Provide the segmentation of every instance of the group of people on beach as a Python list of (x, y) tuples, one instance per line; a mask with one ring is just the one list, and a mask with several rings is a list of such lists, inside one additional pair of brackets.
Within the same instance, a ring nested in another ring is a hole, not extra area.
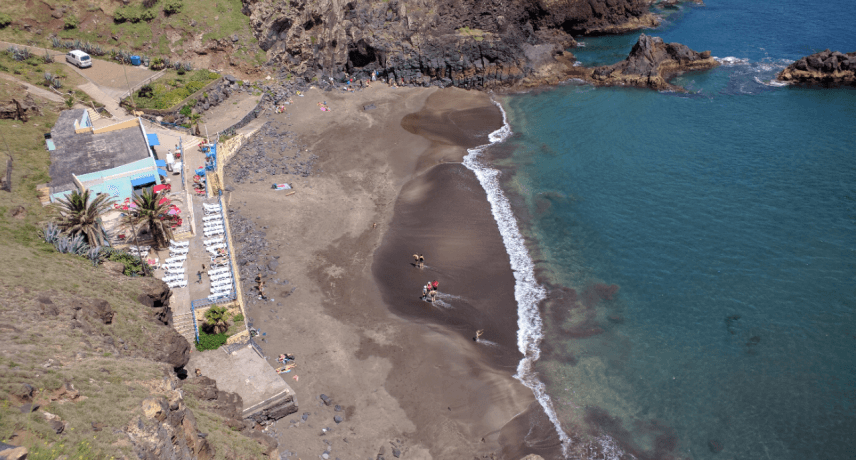
[(436, 299), (438, 292), (439, 282), (436, 280), (429, 282), (423, 287), (422, 300), (426, 300), (433, 303)]

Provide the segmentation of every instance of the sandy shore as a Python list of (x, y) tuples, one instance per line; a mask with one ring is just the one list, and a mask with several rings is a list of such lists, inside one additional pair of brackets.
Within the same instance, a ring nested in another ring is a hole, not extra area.
[[(301, 412), (278, 422), (275, 428), (281, 452), (290, 451), (297, 458), (315, 458), (328, 450), (330, 458), (376, 458), (381, 450), (388, 460), (398, 448), (402, 458), (517, 458), (530, 449), (523, 446), (533, 393), (512, 377), (520, 356), (516, 347), (516, 306), (513, 295), (514, 283), (508, 259), (483, 191), (471, 172), (458, 163), (469, 147), (487, 143), (487, 134), (501, 125), (501, 114), (485, 94), (455, 89), (415, 89), (376, 87), (354, 94), (311, 91), (288, 106), (286, 114), (270, 115), (271, 121), (290, 130), (318, 159), (311, 177), (272, 176), (269, 182), (237, 185), (225, 196), (231, 209), (266, 230), (271, 257), (279, 257), (276, 277), (289, 280), (288, 286), (268, 285), (272, 302), (253, 301), (248, 304), (249, 318), (266, 334), (261, 345), (270, 358), (284, 352), (297, 355), (297, 370), (284, 376), (296, 390)], [(439, 279), (442, 303), (434, 305), (419, 300), (422, 284)], [(297, 192), (292, 197), (270, 190), (270, 182), (291, 181)], [(414, 251), (426, 254), (426, 267), (420, 271), (411, 264)], [(322, 392), (343, 408), (340, 413), (317, 399)], [(487, 330), (482, 342), (474, 342), (475, 329)], [(332, 111), (323, 113), (316, 104), (325, 100)], [(526, 421), (509, 422), (522, 413)], [(336, 424), (335, 414), (345, 419)], [(377, 109), (362, 109), (372, 103)]]

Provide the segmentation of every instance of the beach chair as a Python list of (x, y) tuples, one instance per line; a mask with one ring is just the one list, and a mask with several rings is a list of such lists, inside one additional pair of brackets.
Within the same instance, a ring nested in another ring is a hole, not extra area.
[(209, 246), (215, 244), (223, 242), (223, 237), (216, 237), (218, 238), (207, 239), (209, 240), (204, 240), (203, 243), (205, 246)]
[(222, 214), (217, 213), (219, 214), (214, 214), (208, 215), (203, 217), (203, 222), (207, 222), (219, 220), (222, 220)]
[(170, 242), (170, 246), (179, 248), (180, 247), (188, 247), (190, 243), (189, 241), (180, 241), (171, 240)]
[(187, 257), (187, 255), (181, 255), (173, 257), (164, 260), (164, 265), (168, 264), (177, 263), (182, 263), (186, 261)]
[(211, 283), (212, 288), (224, 286), (231, 286), (232, 282), (233, 281), (229, 278), (224, 278)]
[(214, 270), (209, 270), (208, 274), (210, 275), (208, 276), (214, 276), (226, 273), (230, 273), (230, 270), (227, 268), (218, 268)]
[(207, 246), (206, 251), (211, 252), (215, 252), (219, 249), (223, 249), (227, 248), (225, 243), (220, 243), (208, 247)]
[(204, 223), (203, 226), (204, 229), (212, 228), (217, 227), (221, 227), (225, 226), (222, 220), (216, 220), (218, 221), (213, 221)]
[(207, 238), (208, 237), (210, 237), (218, 235), (223, 235), (225, 232), (224, 228), (221, 227), (216, 229), (211, 230), (207, 230), (203, 232), (203, 236)]

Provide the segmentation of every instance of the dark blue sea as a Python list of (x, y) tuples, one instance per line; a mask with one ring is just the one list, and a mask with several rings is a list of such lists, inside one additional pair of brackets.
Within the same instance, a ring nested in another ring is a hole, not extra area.
[[(856, 52), (856, 3), (851, 0), (707, 0), (704, 7), (686, 5), (667, 15), (661, 27), (644, 33), (711, 52), (725, 64), (711, 71), (683, 75), (674, 81), (692, 91), (684, 94), (625, 88), (598, 88), (572, 83), (547, 91), (500, 98), (511, 129), (501, 146), (487, 150), (475, 166), (489, 194), (518, 277), (522, 362), (517, 376), (533, 388), (564, 439), (569, 458), (650, 458), (823, 460), (856, 459), (856, 139), (856, 91), (852, 89), (811, 89), (770, 84), (776, 73), (798, 58), (825, 49)], [(583, 47), (570, 50), (586, 65), (610, 64), (626, 57), (639, 33), (622, 36), (582, 38)]]

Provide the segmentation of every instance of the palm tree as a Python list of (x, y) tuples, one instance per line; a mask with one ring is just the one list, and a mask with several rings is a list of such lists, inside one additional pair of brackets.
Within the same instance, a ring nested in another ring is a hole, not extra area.
[(103, 245), (107, 238), (106, 232), (101, 222), (101, 216), (112, 208), (113, 201), (107, 194), (98, 194), (90, 202), (90, 190), (85, 190), (81, 193), (75, 189), (64, 198), (59, 198), (52, 207), (57, 219), (58, 226), (64, 231), (71, 235), (83, 235), (89, 245), (94, 246)]
[(206, 322), (203, 328), (206, 332), (216, 334), (225, 333), (228, 329), (228, 317), (227, 308), (213, 305), (204, 315)]
[(166, 247), (173, 236), (171, 225), (172, 221), (168, 213), (170, 209), (171, 201), (165, 198), (165, 192), (154, 193), (149, 190), (144, 190), (141, 194), (135, 197), (133, 201), (136, 206), (129, 214), (122, 218), (122, 225), (133, 230), (137, 224), (147, 228), (152, 236), (157, 247)]

